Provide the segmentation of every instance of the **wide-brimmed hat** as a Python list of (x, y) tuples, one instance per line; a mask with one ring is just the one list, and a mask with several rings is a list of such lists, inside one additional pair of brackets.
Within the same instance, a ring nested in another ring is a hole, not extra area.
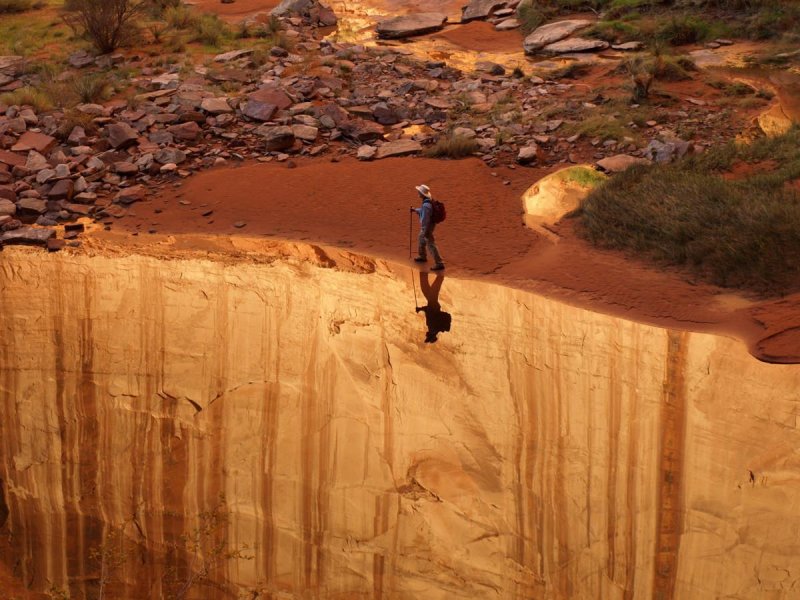
[(427, 197), (430, 197), (430, 190), (428, 186), (424, 184), (415, 187), (416, 190), (421, 194)]

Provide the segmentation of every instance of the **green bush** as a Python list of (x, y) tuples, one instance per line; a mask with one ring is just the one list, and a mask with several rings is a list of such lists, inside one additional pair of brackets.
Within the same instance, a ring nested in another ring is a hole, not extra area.
[[(616, 176), (590, 194), (578, 212), (582, 234), (597, 246), (627, 250), (667, 264), (683, 266), (718, 285), (743, 288), (762, 293), (782, 293), (797, 288), (800, 275), (800, 263), (795, 258), (800, 251), (800, 193), (785, 184), (800, 178), (800, 131), (794, 130), (782, 138), (764, 139), (750, 146), (727, 146), (708, 154), (684, 159), (675, 164), (633, 168)], [(738, 161), (760, 161), (768, 158), (777, 163), (776, 167), (741, 180), (730, 180), (722, 177), (720, 171), (729, 168)]]
[(703, 41), (708, 37), (711, 27), (707, 22), (699, 18), (689, 15), (682, 15), (678, 16), (673, 16), (658, 28), (656, 34), (659, 39), (672, 45), (676, 46), (696, 43)]

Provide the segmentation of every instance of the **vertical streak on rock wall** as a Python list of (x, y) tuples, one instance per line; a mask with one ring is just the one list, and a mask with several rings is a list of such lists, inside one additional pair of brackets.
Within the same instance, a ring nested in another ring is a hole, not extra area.
[(683, 476), (686, 406), (686, 387), (685, 376), (688, 334), (682, 332), (669, 332), (668, 339), (667, 358), (662, 407), (659, 478), (658, 483), (658, 509), (656, 525), (655, 571), (652, 598), (656, 600), (671, 600), (674, 594), (682, 530), (683, 500)]

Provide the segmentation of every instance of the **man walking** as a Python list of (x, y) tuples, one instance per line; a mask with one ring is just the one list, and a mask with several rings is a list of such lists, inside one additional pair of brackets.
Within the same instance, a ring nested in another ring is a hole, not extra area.
[(417, 213), (419, 217), (421, 227), (418, 239), (418, 256), (414, 258), (415, 261), (421, 263), (427, 262), (427, 250), (429, 250), (435, 262), (431, 270), (436, 271), (443, 270), (445, 267), (435, 243), (434, 233), (435, 225), (433, 203), (429, 187), (423, 184), (415, 188), (418, 192), (422, 200), (422, 204), (420, 208), (411, 208), (410, 210)]

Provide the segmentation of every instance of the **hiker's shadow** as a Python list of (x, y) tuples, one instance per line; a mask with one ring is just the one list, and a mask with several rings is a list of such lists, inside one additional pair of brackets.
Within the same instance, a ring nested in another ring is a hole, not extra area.
[(428, 272), (419, 272), (419, 278), (420, 286), (422, 293), (427, 301), (427, 305), (422, 307), (416, 307), (416, 313), (421, 311), (425, 313), (427, 328), (425, 339), (425, 343), (435, 343), (439, 334), (445, 332), (449, 332), (451, 328), (452, 318), (450, 314), (441, 310), (439, 299), (440, 292), (444, 279), (443, 274), (437, 274), (432, 284), (429, 279), (430, 275)]

